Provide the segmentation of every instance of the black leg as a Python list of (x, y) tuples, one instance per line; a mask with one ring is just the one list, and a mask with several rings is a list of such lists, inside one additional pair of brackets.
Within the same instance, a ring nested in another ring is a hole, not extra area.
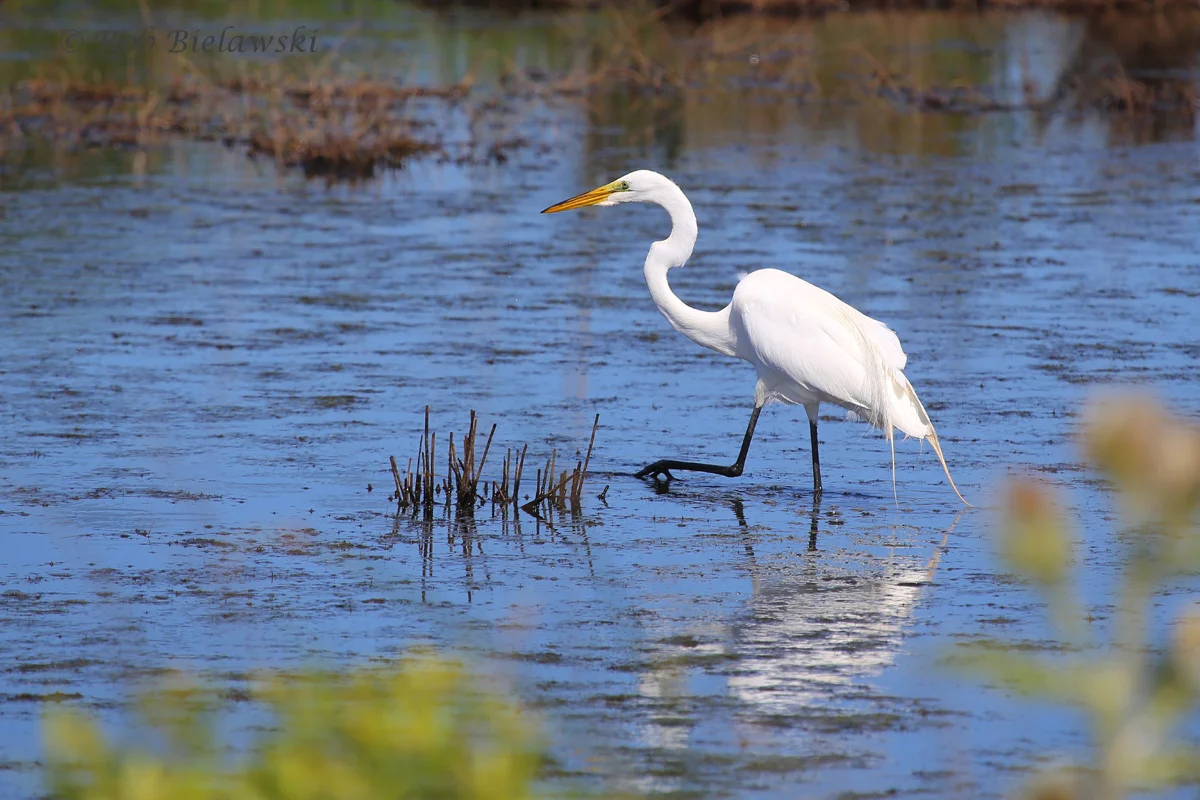
[(755, 405), (736, 462), (730, 466), (725, 466), (672, 460), (666, 459), (654, 462), (635, 473), (635, 477), (642, 478), (653, 475), (662, 475), (671, 480), (670, 469), (689, 471), (703, 472), (730, 477), (737, 477), (741, 475), (762, 406)]
[(814, 483), (814, 499), (820, 498), (822, 492), (822, 485), (820, 472), (819, 451), (817, 428), (817, 424), (815, 419), (810, 419), (810, 436), (812, 455), (812, 460)]

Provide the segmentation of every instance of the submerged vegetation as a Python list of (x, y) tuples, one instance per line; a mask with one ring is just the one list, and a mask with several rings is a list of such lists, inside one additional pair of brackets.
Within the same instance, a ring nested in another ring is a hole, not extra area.
[(1059, 501), (1045, 485), (1025, 478), (1011, 480), (1003, 503), (1007, 513), (1000, 542), (1001, 553), (1014, 571), (1041, 592), (1063, 646), (1061, 657), (1036, 657), (1005, 646), (1003, 641), (978, 642), (966, 649), (958, 662), (1041, 700), (1077, 707), (1088, 716), (1094, 747), (1090, 762), (1045, 772), (1029, 784), (1029, 797), (1089, 800), (1118, 800), (1136, 791), (1200, 781), (1200, 742), (1181, 741), (1178, 731), (1184, 721), (1200, 712), (1200, 604), (1194, 601), (1177, 615), (1164, 642), (1155, 638), (1152, 612), (1171, 581), (1200, 572), (1200, 535), (1193, 526), (1200, 501), (1200, 425), (1170, 416), (1158, 403), (1141, 397), (1116, 397), (1095, 402), (1088, 410), (1081, 442), (1089, 461), (1113, 486), (1127, 526), (1118, 535), (1124, 550), (1124, 576), (1115, 598), (1109, 645), (1095, 640), (1096, 618), (1104, 612), (1083, 608), (1070, 576), (1075, 543)]

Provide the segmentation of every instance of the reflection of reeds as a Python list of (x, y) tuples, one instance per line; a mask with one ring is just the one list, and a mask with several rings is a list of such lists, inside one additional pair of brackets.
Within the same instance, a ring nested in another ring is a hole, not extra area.
[(698, 25), (682, 25), (664, 18), (663, 9), (605, 8), (594, 28), (578, 29), (575, 50), (584, 54), (566, 73), (555, 76), (510, 76), (511, 83), (535, 86), (556, 95), (618, 95), (621, 106), (628, 106), (630, 94), (671, 100), (700, 97), (776, 97), (789, 103), (838, 100), (856, 103), (878, 98), (911, 110), (939, 112), (983, 112), (1019, 108), (1021, 104), (1000, 102), (992, 96), (984, 74), (957, 54), (942, 58), (932, 71), (929, 60), (906, 56), (910, 63), (894, 63), (897, 42), (926, 43), (941, 36), (960, 36), (957, 24), (949, 15), (930, 17), (905, 16), (898, 31), (896, 15), (866, 14), (847, 24), (797, 22), (780, 24), (757, 17), (715, 18)]
[[(656, 3), (633, 2), (606, 6), (585, 23), (564, 22), (562, 30), (577, 57), (563, 72), (505, 76), (509, 86), (562, 95), (613, 96), (613, 107), (596, 110), (607, 117), (634, 104), (630, 98), (642, 96), (660, 104), (687, 103), (703, 96), (707, 106), (750, 96), (775, 97), (788, 103), (844, 101), (859, 105), (878, 98), (905, 109), (928, 112), (968, 113), (1039, 108), (1046, 104), (1027, 79), (1022, 91), (999, 99), (993, 94), (1000, 85), (986, 60), (949, 48), (928, 47), (948, 40), (975, 39), (980, 47), (999, 46), (999, 40), (970, 16), (951, 14), (866, 13), (818, 20), (779, 21), (758, 15), (727, 17), (702, 15), (699, 24), (681, 24)], [(1087, 78), (1081, 102), (1095, 108), (1122, 110), (1194, 109), (1196, 102), (1194, 74), (1200, 13), (1182, 12), (1175, 14), (1091, 14), (1087, 18), (1081, 62), (1068, 69), (1066, 79)], [(1022, 0), (1017, 4), (1044, 6), (1074, 5), (1093, 10), (1107, 6), (1106, 0)], [(998, 31), (1004, 15), (993, 11)], [(1171, 75), (1138, 75), (1142, 69)], [(673, 3), (669, 7), (676, 12), (688, 3)]]
[(411, 458), (402, 472), (394, 456), (390, 457), (390, 466), (395, 485), (394, 497), (400, 510), (422, 511), (429, 518), (439, 503), (449, 510), (452, 504), (459, 515), (473, 515), (476, 509), (488, 504), (505, 508), (520, 508), (536, 516), (540, 509), (579, 512), (585, 479), (599, 423), (599, 414), (595, 418), (586, 455), (573, 469), (556, 472), (558, 461), (557, 449), (552, 449), (545, 468), (537, 470), (534, 496), (521, 504), (520, 489), (529, 445), (506, 451), (499, 481), (480, 481), (496, 428), (493, 424), (477, 464), (478, 417), (472, 409), (467, 432), (456, 449), (452, 433), (449, 438), (446, 473), (439, 476), (436, 472), (437, 455), (436, 432), (430, 431), (430, 409), (426, 406), (424, 427), (415, 463)]
[(1197, 88), (1193, 71), (1200, 51), (1200, 14), (1190, 13), (1177, 14), (1155, 13), (1151, 14), (1099, 14), (1089, 16), (1085, 23), (1085, 32), (1073, 56), (1057, 80), (1047, 103), (1049, 108), (1087, 108), (1128, 112), (1151, 111), (1182, 111), (1191, 116), (1197, 111)]

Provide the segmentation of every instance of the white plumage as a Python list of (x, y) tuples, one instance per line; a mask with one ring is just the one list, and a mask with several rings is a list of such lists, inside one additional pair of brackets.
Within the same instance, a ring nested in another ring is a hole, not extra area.
[(782, 400), (806, 406), (827, 402), (839, 405), (884, 430), (893, 426), (911, 437), (927, 438), (934, 428), (902, 370), (908, 360), (895, 333), (884, 324), (861, 313), (833, 295), (786, 272), (766, 268), (751, 274), (737, 285), (731, 305), (731, 321), (738, 344), (736, 355), (754, 364), (767, 395), (778, 394)]
[(608, 206), (624, 202), (651, 202), (665, 207), (672, 219), (672, 233), (667, 239), (653, 243), (645, 261), (644, 274), (654, 302), (673, 328), (702, 346), (749, 362), (758, 373), (754, 410), (737, 463), (730, 467), (666, 460), (647, 466), (638, 475), (667, 474), (669, 469), (704, 471), (732, 476), (740, 475), (761, 407), (770, 401), (803, 405), (810, 421), (815, 494), (821, 493), (816, 428), (820, 403), (839, 405), (883, 431), (892, 447), (893, 486), (895, 479), (894, 430), (931, 443), (957, 496), (966, 504), (950, 476), (934, 426), (903, 371), (908, 359), (896, 334), (883, 323), (865, 315), (828, 292), (777, 268), (746, 273), (736, 287), (730, 304), (715, 313), (689, 307), (671, 291), (667, 278), (668, 269), (683, 265), (691, 254), (699, 231), (691, 204), (677, 185), (658, 173), (639, 169), (611, 183), (546, 209), (549, 213), (590, 205)]

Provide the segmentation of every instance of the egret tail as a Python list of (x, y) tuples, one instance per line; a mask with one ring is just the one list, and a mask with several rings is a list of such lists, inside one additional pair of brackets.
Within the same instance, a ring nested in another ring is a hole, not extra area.
[(944, 457), (936, 431), (924, 407), (912, 386), (902, 372), (889, 368), (888, 373), (891, 392), (886, 400), (887, 409), (885, 431), (892, 450), (892, 467), (894, 495), (895, 493), (895, 463), (893, 426), (909, 436), (928, 440), (932, 446), (951, 486), (961, 501), (969, 507), (973, 507), (962, 495), (953, 480)]
[(949, 482), (959, 499), (968, 507), (974, 507), (969, 502), (965, 500), (957, 488), (952, 478), (943, 454), (936, 432), (930, 424), (930, 430), (927, 437), (939, 459)]

